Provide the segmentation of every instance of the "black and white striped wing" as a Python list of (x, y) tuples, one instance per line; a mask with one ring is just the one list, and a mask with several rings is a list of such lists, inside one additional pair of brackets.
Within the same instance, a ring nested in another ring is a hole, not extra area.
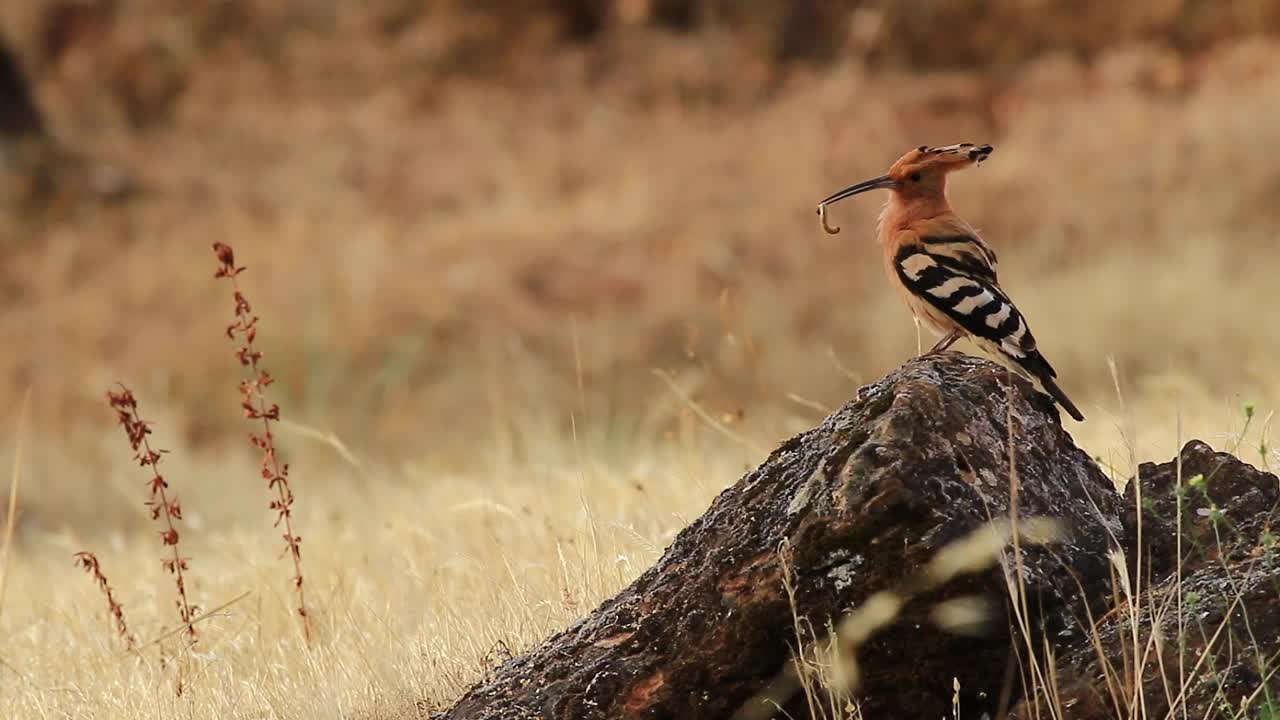
[(944, 314), (971, 335), (990, 341), (1015, 360), (1024, 361), (1038, 357), (1035, 341), (1021, 313), (997, 284), (994, 270), (990, 265), (979, 260), (980, 252), (976, 247), (972, 252), (936, 252), (937, 245), (926, 242), (921, 245), (904, 247), (895, 260), (900, 281), (917, 297)]
[(978, 341), (979, 346), (986, 345), (1006, 356), (1025, 372), (1039, 380), (1043, 388), (1077, 421), (1084, 421), (1084, 416), (1055, 381), (1056, 372), (1039, 350), (1023, 316), (999, 286), (996, 277), (994, 252), (978, 237), (962, 236), (923, 237), (918, 244), (904, 246), (896, 255), (896, 269), (899, 279), (913, 296), (943, 314)]
[(997, 256), (993, 249), (976, 235), (949, 235), (925, 236), (919, 239), (929, 254), (945, 261), (966, 273), (998, 285), (996, 277), (997, 269)]

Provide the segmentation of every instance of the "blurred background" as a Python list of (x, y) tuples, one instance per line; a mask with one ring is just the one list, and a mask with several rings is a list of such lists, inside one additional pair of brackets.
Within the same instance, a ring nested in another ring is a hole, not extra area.
[(196, 450), (242, 439), (232, 346), (222, 334), (233, 308), (226, 289), (213, 281), (212, 241), (235, 246), (285, 416), (379, 456), (467, 464), (480, 446), (518, 455), (539, 439), (593, 431), (601, 441), (670, 435), (695, 404), (716, 424), (766, 446), (816, 420), (916, 352), (915, 326), (883, 280), (873, 236), (880, 197), (843, 204), (832, 213), (843, 234), (824, 235), (814, 213), (816, 199), (882, 170), (908, 147), (966, 141), (995, 143), (992, 161), (952, 182), (952, 202), (999, 250), (1004, 280), (1090, 424), (1070, 428), (1100, 449), (1121, 434), (1126, 411), (1172, 446), (1177, 412), (1226, 434), (1243, 401), (1270, 408), (1280, 394), (1276, 273), (1280, 268), (1280, 4), (1272, 0), (1150, 0), (1142, 3), (999, 0), (563, 0), (368, 0), (6, 0), (0, 7), (0, 320), (7, 342), (0, 359), (0, 403), (11, 409), (29, 387), (37, 436), (58, 439), (52, 456), (94, 452), (113, 420), (101, 397), (110, 382), (126, 381), (179, 445)]

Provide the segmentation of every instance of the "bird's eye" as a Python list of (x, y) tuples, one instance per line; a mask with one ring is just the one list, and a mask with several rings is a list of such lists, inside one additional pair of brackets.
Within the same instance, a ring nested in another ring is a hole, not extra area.
[(913, 182), (919, 182), (921, 179), (921, 175), (919, 172), (915, 172), (909, 175), (909, 179)]

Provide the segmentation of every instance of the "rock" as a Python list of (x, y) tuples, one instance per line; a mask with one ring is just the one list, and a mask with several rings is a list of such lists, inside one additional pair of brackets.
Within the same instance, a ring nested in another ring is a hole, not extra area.
[[(1131, 586), (1139, 598), (1139, 644), (1145, 657), (1142, 694), (1146, 717), (1163, 717), (1182, 694), (1188, 707), (1175, 713), (1177, 717), (1273, 717), (1280, 701), (1280, 673), (1275, 673), (1280, 636), (1280, 479), (1193, 440), (1180, 453), (1181, 473), (1178, 460), (1158, 465), (1144, 463), (1127, 489), (1124, 539)], [(1124, 664), (1132, 661), (1134, 646), (1128, 601), (1120, 601), (1118, 610), (1099, 620), (1097, 634), (1105, 662), (1092, 644), (1067, 646), (1059, 654), (1058, 673), (1064, 719), (1128, 716), (1134, 691)], [(1014, 718), (1037, 717), (1031, 701), (1013, 711)], [(1159, 630), (1163, 643), (1151, 643), (1153, 608)], [(1179, 556), (1181, 561), (1182, 630), (1178, 620)], [(1105, 665), (1114, 677), (1112, 689), (1103, 679)], [(1273, 703), (1270, 716), (1263, 709), (1268, 692)], [(1178, 637), (1185, 641), (1180, 665)]]
[[(1009, 446), (1017, 467), (1019, 515), (1059, 517), (1068, 533), (1064, 541), (1048, 549), (1024, 547), (1022, 572), (1036, 648), (1042, 634), (1068, 644), (1087, 644), (1085, 617), (1103, 612), (1110, 596), (1108, 553), (1110, 538), (1125, 538), (1122, 498), (1089, 457), (1072, 443), (1047, 398), (997, 365), (965, 355), (949, 353), (918, 358), (869, 387), (819, 426), (781, 444), (763, 464), (719, 495), (705, 514), (680, 533), (656, 565), (585, 618), (525, 654), (502, 663), (436, 719), (729, 718), (788, 664), (798, 628), (783, 580), (789, 572), (801, 635), (827, 637), (824, 628), (873, 594), (914, 575), (944, 546), (992, 519), (1008, 516), (1010, 503)], [(976, 594), (1007, 599), (1005, 575), (998, 569), (963, 577), (904, 606), (898, 620), (861, 647), (862, 681), (858, 696), (865, 717), (944, 717), (950, 712), (953, 679), (959, 680), (965, 713), (995, 712), (1002, 691), (1017, 675), (1012, 652), (1027, 646), (1000, 621), (979, 637), (947, 634), (930, 623), (928, 614), (938, 600)], [(802, 700), (787, 706), (793, 717), (808, 717)]]
[[(1060, 427), (1054, 406), (1025, 382), (987, 361), (950, 353), (918, 358), (869, 387), (818, 427), (783, 443), (764, 463), (721, 494), (702, 517), (681, 532), (656, 565), (577, 624), (497, 667), (436, 720), (484, 719), (733, 718), (741, 708), (762, 707), (755, 696), (789, 666), (797, 634), (809, 645), (828, 640), (827, 627), (876, 593), (912, 582), (937, 551), (993, 518), (1008, 516), (1010, 501), (1009, 445), (1015, 450), (1018, 517), (1052, 516), (1064, 523), (1067, 537), (1048, 548), (1024, 546), (1017, 566), (1005, 555), (1002, 569), (1020, 568), (1030, 638), (1009, 611), (978, 634), (948, 635), (929, 621), (938, 601), (976, 594), (996, 598), (1011, 612), (1013, 596), (1000, 568), (961, 577), (908, 601), (893, 621), (857, 649), (862, 682), (856, 695), (864, 718), (952, 718), (952, 682), (959, 682), (960, 716), (1034, 718), (1163, 717), (1185, 697), (1188, 717), (1272, 717), (1280, 694), (1280, 542), (1280, 480), (1196, 440), (1174, 462), (1142, 465), (1123, 497)], [(1033, 666), (1057, 688), (1052, 702), (1035, 689)], [(803, 699), (794, 698), (784, 707), (789, 718), (812, 718)], [(1134, 677), (1141, 677), (1142, 710), (1131, 710)], [(1134, 616), (1142, 670), (1134, 673)], [(794, 591), (794, 609), (783, 584), (786, 574)]]

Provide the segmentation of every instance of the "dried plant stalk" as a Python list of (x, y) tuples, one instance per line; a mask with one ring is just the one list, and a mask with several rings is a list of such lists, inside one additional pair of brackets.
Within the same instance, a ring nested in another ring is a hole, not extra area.
[(236, 279), (246, 268), (236, 266), (233, 248), (225, 243), (215, 242), (213, 249), (219, 265), (214, 277), (229, 279), (233, 288), (235, 321), (226, 328), (226, 336), (233, 341), (239, 338), (241, 343), (234, 352), (241, 365), (249, 370), (249, 376), (240, 381), (241, 404), (247, 419), (262, 422), (262, 433), (250, 433), (251, 443), (262, 452), (261, 475), (275, 495), (268, 506), (275, 514), (274, 527), (283, 525), (286, 553), (291, 557), (295, 571), (291, 581), (297, 594), (297, 612), (301, 619), (304, 641), (311, 642), (310, 624), (305, 598), (300, 549), (301, 538), (292, 529), (292, 508), (294, 497), (289, 484), (289, 465), (279, 460), (271, 423), (280, 422), (279, 405), (268, 403), (264, 390), (275, 381), (270, 373), (261, 365), (262, 353), (254, 348), (258, 320)]
[(122, 385), (118, 391), (107, 391), (108, 402), (117, 415), (118, 422), (124, 429), (135, 458), (141, 467), (150, 468), (152, 478), (148, 481), (149, 495), (146, 504), (153, 520), (162, 521), (161, 538), (171, 557), (162, 558), (163, 569), (174, 576), (177, 594), (176, 605), (187, 635), (193, 641), (198, 637), (193, 621), (198, 608), (188, 601), (184, 574), (189, 568), (189, 559), (181, 556), (178, 548), (180, 536), (174, 521), (182, 519), (181, 505), (177, 497), (168, 492), (169, 486), (158, 469), (165, 450), (154, 450), (146, 437), (151, 434), (150, 423), (141, 419), (138, 414), (136, 399), (128, 388)]
[(127, 645), (128, 649), (132, 650), (136, 648), (136, 640), (129, 630), (124, 615), (122, 606), (115, 598), (113, 590), (102, 571), (98, 558), (92, 552), (82, 551), (74, 554), (76, 565), (82, 568), (91, 576), (106, 598), (109, 613), (112, 617), (117, 632)]

